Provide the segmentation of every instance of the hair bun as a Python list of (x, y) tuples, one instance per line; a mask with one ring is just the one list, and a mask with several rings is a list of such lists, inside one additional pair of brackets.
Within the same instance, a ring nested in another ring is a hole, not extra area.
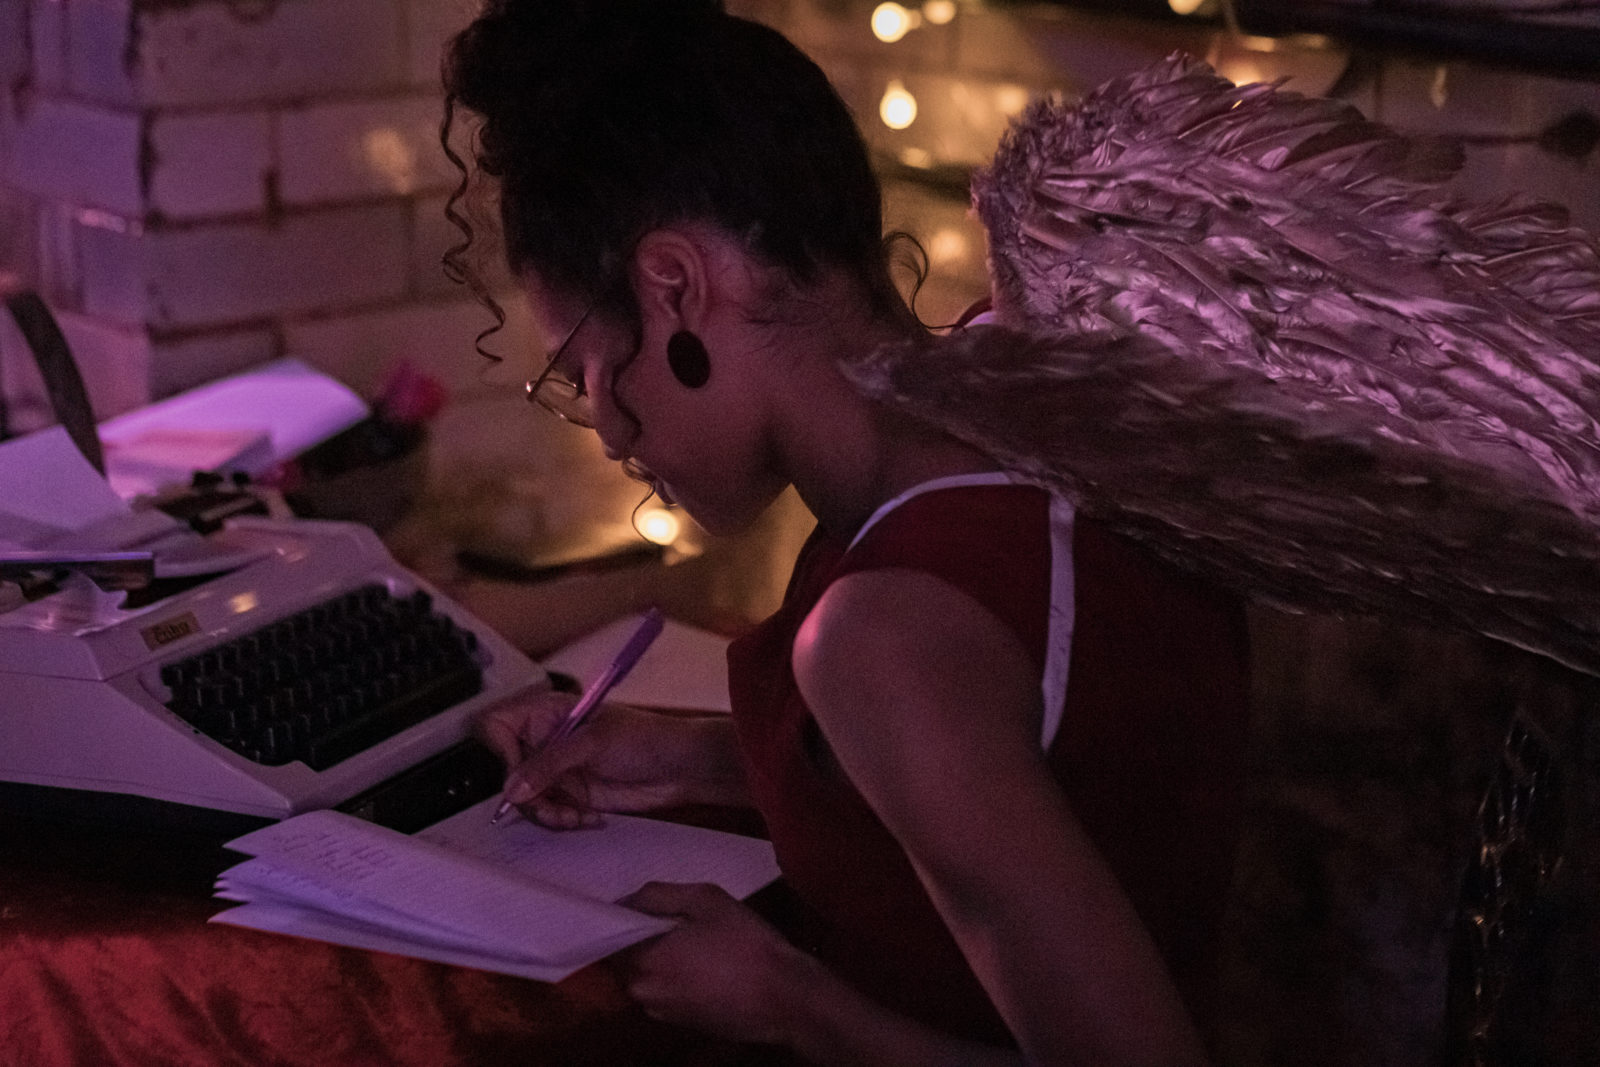
[[(474, 119), (461, 156), (452, 156), (463, 176), (447, 212), (480, 189), (494, 200), (473, 205), (496, 209), (506, 264), (513, 275), (533, 274), (553, 290), (622, 306), (633, 302), (627, 266), (640, 238), (654, 228), (681, 222), (711, 223), (748, 244), (753, 254), (806, 285), (835, 267), (847, 271), (882, 314), (910, 319), (883, 258), (881, 194), (858, 126), (820, 68), (773, 27), (725, 13), (720, 0), (488, 0), (485, 11), (454, 39), (445, 55), (446, 122), (441, 134), (447, 149), (458, 105)], [(474, 276), (464, 256), (472, 240), (471, 221), (457, 211), (454, 220), (467, 239), (447, 260), (469, 284)]]
[(521, 33), (536, 32), (551, 39), (597, 48), (668, 34), (691, 32), (725, 15), (723, 0), (491, 0), (489, 11), (497, 11)]
[(498, 117), (510, 122), (537, 118), (537, 109), (528, 109), (528, 101), (537, 101), (545, 89), (569, 92), (619, 71), (639, 71), (682, 49), (682, 45), (711, 32), (728, 17), (721, 0), (488, 0), (481, 15), (457, 38), (447, 59), (446, 86), (468, 107), (492, 119)]

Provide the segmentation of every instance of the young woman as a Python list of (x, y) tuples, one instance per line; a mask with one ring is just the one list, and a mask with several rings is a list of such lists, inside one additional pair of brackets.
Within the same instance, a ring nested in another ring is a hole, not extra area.
[[(590, 825), (603, 813), (694, 803), (754, 806), (763, 815), (787, 880), (815, 913), (802, 950), (738, 904), (708, 887), (650, 885), (630, 903), (684, 922), (630, 957), (630, 991), (652, 1014), (739, 1040), (782, 1045), (815, 1063), (1202, 1063), (1198, 1027), (1230, 864), (1246, 703), (1242, 618), (1234, 604), (1154, 563), (971, 447), (866, 398), (840, 373), (840, 359), (922, 333), (889, 278), (877, 185), (853, 120), (815, 65), (775, 32), (694, 0), (494, 0), (454, 42), (445, 69), (449, 103), (480, 119), (467, 169), (494, 185), (506, 257), (553, 349), (531, 398), (598, 433), (606, 449), (715, 534), (740, 529), (792, 484), (818, 520), (780, 611), (730, 650), (731, 718), (677, 719), (612, 705), (560, 746), (540, 745), (570, 700), (539, 693), (486, 715), (482, 733), (511, 767), (506, 795), (530, 818), (554, 828)], [(470, 282), (462, 248), (451, 261)]]

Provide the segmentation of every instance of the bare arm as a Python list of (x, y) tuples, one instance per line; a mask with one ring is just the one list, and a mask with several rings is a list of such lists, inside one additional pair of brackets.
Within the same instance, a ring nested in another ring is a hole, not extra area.
[(788, 1044), (810, 1062), (838, 1067), (872, 1067), (876, 1065), (913, 1064), (944, 1067), (1023, 1067), (1025, 1060), (1014, 1050), (985, 1047), (952, 1038), (881, 1008), (817, 965), (820, 975), (803, 987), (808, 991), (793, 1021)]
[(1020, 1067), (1021, 1059), (1014, 1051), (980, 1047), (947, 1036), (886, 1011), (849, 986), (813, 958), (793, 947), (748, 909), (714, 886), (652, 883), (622, 902), (634, 908), (680, 919), (678, 928), (629, 954), (628, 990), (651, 1015), (739, 1040), (791, 1047), (810, 1062), (834, 1067), (916, 1064), (920, 1067)]
[(1041, 708), (1037, 674), (1012, 634), (974, 601), (931, 576), (907, 571), (876, 571), (849, 576), (831, 587), (803, 627), (795, 645), (795, 671), (802, 692), (846, 773), (904, 848), (938, 909), (1031, 1064), (1189, 1064), (1205, 1062), (1200, 1043), (1154, 946), (1114, 877), (1086, 836), (1044, 763), (1039, 736)]

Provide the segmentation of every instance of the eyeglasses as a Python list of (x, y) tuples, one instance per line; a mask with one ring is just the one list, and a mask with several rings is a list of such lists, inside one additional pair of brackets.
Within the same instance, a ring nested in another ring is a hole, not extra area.
[(595, 308), (591, 303), (551, 356), (541, 374), (536, 378), (527, 382), (525, 386), (528, 399), (568, 422), (587, 428), (594, 427), (592, 406), (580, 367), (575, 378), (561, 367), (560, 363), (567, 349)]

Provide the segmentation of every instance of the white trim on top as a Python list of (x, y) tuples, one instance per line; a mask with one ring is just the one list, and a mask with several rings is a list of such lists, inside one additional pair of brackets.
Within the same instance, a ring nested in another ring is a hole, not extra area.
[(998, 471), (953, 475), (936, 478), (914, 485), (889, 500), (874, 511), (854, 536), (847, 549), (853, 548), (874, 525), (902, 504), (925, 492), (947, 488), (986, 485), (1001, 485), (1018, 483), (1018, 479), (1005, 472)]
[(1045, 664), (1041, 680), (1044, 713), (1041, 734), (1041, 747), (1048, 750), (1059, 730), (1064, 714), (1075, 622), (1075, 563), (1072, 550), (1075, 510), (1070, 502), (1052, 495), (1050, 517), (1052, 550), (1051, 559), (1051, 584)]
[[(1075, 620), (1075, 587), (1072, 542), (1075, 513), (1070, 503), (1052, 494), (1050, 512), (1051, 560), (1051, 583), (1045, 664), (1041, 679), (1043, 710), (1041, 747), (1047, 750), (1058, 732), (1063, 717)], [(936, 478), (916, 485), (897, 495), (874, 511), (851, 541), (848, 548), (853, 548), (872, 527), (896, 508), (922, 493), (945, 488), (989, 485), (1026, 484), (1005, 472), (984, 472)]]

